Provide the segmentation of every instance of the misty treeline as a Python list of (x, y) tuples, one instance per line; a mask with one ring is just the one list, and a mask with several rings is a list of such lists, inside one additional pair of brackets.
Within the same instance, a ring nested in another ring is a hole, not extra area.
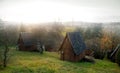
[[(5, 34), (5, 32), (7, 32), (7, 36), (9, 40), (9, 45), (14, 46), (18, 43), (17, 42), (20, 32), (29, 32), (33, 34), (34, 38), (36, 38), (41, 41), (41, 44), (45, 45), (47, 47), (56, 50), (54, 49), (58, 49), (63, 40), (65, 36), (66, 31), (67, 32), (70, 32), (75, 31), (80, 32), (81, 35), (82, 33), (82, 37), (83, 37), (86, 44), (87, 48), (92, 48), (90, 49), (97, 48), (98, 48), (106, 50), (110, 50), (114, 49), (117, 45), (118, 44), (120, 43), (120, 23), (111, 23), (107, 24), (103, 23), (94, 23), (89, 25), (88, 23), (83, 25), (65, 25), (65, 23), (56, 22), (50, 23), (49, 23), (37, 25), (24, 25), (26, 24), (13, 25), (2, 23), (0, 27), (1, 29), (4, 29), (4, 33), (3, 30), (0, 31), (0, 33), (3, 33), (0, 35), (0, 39), (6, 38), (1, 36)], [(0, 42), (0, 46), (2, 43), (3, 42)], [(68, 29), (69, 27), (69, 31)], [(84, 27), (85, 26), (87, 27)]]
[(120, 25), (119, 23), (113, 24), (114, 23), (110, 24), (104, 24), (100, 23), (102, 24), (96, 24), (92, 25), (86, 29), (79, 29), (79, 28), (76, 30), (81, 31), (83, 37), (87, 47), (88, 48), (92, 49), (94, 52), (94, 57), (96, 58), (103, 59), (106, 55), (106, 57), (110, 57), (111, 52), (113, 52), (113, 50), (118, 46), (116, 45), (120, 44), (120, 31), (119, 33), (120, 29)]
[[(53, 51), (57, 51), (57, 50), (59, 47), (62, 40), (64, 36), (62, 35), (61, 34), (64, 29), (64, 27), (65, 26), (61, 25), (61, 23), (53, 22), (55, 23), (50, 23), (50, 26), (49, 23), (44, 25), (45, 24), (37, 25), (38, 24), (34, 25), (30, 25), (22, 24), (22, 23), (18, 25), (8, 24), (10, 23), (6, 24), (4, 23), (0, 26), (2, 30), (3, 29), (7, 32), (7, 36), (10, 42), (9, 45), (11, 46), (15, 46), (17, 45), (18, 37), (19, 39), (19, 34), (22, 32), (27, 32), (32, 34), (35, 39), (40, 41), (41, 45), (44, 45), (46, 49), (46, 50)], [(0, 35), (2, 35), (6, 34), (2, 31), (0, 31), (2, 34)], [(0, 37), (0, 39), (6, 38), (4, 37)], [(0, 45), (2, 45), (2, 42), (0, 42)]]

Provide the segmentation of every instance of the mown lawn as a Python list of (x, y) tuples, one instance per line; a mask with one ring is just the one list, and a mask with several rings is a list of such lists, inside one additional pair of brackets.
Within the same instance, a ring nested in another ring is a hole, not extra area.
[(120, 67), (115, 63), (113, 63), (107, 60), (96, 60), (96, 63), (95, 64), (87, 62), (78, 62), (74, 63), (74, 62), (61, 61), (59, 58), (59, 54), (54, 52), (45, 52), (42, 54), (35, 52), (26, 52), (13, 50), (12, 53), (11, 59), (7, 68), (0, 70), (0, 73), (120, 73)]

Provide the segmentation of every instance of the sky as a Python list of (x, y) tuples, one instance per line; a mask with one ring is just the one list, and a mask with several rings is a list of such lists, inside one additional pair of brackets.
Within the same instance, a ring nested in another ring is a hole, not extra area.
[(0, 0), (0, 19), (4, 20), (5, 21), (18, 22), (27, 23), (31, 23), (48, 22), (52, 22), (57, 21), (61, 22), (72, 21), (76, 21), (93, 22), (119, 22), (120, 20), (120, 0)]

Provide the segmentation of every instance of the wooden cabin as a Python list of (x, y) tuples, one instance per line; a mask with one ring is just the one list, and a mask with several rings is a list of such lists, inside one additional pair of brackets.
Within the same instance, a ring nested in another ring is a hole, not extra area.
[(89, 55), (93, 52), (89, 49), (87, 49), (85, 44), (79, 32), (69, 32), (71, 33), (67, 33), (65, 38), (64, 39), (60, 48), (59, 49), (60, 55), (60, 59), (63, 60), (71, 61), (75, 62), (79, 61), (85, 57), (85, 55)]
[(32, 33), (25, 32), (21, 32), (18, 39), (17, 46), (18, 44), (18, 49), (21, 51), (42, 51), (44, 50), (40, 50), (42, 49), (41, 46), (40, 42), (35, 39), (32, 35)]

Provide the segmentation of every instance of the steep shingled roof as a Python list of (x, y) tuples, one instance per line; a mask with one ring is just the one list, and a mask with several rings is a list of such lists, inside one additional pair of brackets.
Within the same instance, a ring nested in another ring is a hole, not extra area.
[(24, 45), (27, 46), (33, 45), (35, 43), (35, 39), (33, 39), (33, 37), (31, 33), (25, 32), (21, 32), (20, 35), (23, 40)]
[(86, 48), (86, 46), (84, 42), (82, 36), (81, 38), (80, 32), (71, 32), (67, 33), (67, 34), (73, 48), (74, 53), (77, 55), (78, 55), (83, 52)]

